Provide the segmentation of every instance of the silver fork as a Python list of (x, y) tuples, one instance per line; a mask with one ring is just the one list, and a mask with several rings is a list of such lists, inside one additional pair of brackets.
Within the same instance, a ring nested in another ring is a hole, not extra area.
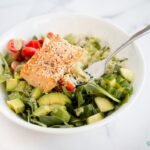
[(132, 42), (146, 34), (149, 33), (150, 29), (150, 25), (147, 25), (146, 27), (133, 34), (131, 37), (117, 48), (116, 49), (116, 50), (105, 59), (101, 61), (99, 61), (89, 66), (85, 71), (89, 74), (95, 78), (98, 78), (99, 77), (106, 72), (107, 67), (109, 63), (112, 58), (113, 57), (119, 53), (119, 52), (132, 43)]

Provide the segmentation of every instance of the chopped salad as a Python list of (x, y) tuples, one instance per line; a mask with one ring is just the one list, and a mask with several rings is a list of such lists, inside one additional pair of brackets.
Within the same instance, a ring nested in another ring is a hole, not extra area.
[(93, 36), (76, 36), (72, 34), (69, 34), (62, 38), (61, 37), (50, 32), (44, 37), (37, 38), (36, 36), (27, 42), (22, 39), (12, 39), (8, 41), (6, 53), (5, 55), (0, 54), (1, 55), (0, 76), (0, 82), (4, 85), (7, 92), (7, 98), (6, 102), (9, 108), (13, 110), (19, 117), (30, 123), (45, 127), (58, 128), (62, 128), (77, 127), (97, 122), (108, 116), (119, 108), (123, 104), (128, 101), (129, 98), (133, 91), (132, 80), (133, 82), (133, 72), (125, 66), (126, 59), (113, 58), (107, 69), (107, 72), (95, 80), (90, 74), (83, 71), (95, 62), (105, 59), (109, 55), (111, 50), (108, 43), (102, 41), (98, 38)]

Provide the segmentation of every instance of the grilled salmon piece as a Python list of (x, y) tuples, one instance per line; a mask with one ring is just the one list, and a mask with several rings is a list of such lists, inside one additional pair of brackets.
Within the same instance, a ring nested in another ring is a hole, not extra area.
[(71, 45), (65, 40), (61, 38), (57, 35), (56, 34), (53, 38), (49, 39), (45, 39), (46, 41), (42, 48), (33, 55), (29, 61), (25, 64), (21, 70), (20, 74), (22, 78), (24, 78), (28, 83), (29, 84), (35, 87), (39, 87), (40, 88), (46, 93), (48, 92), (56, 86), (58, 81), (62, 78), (64, 74), (70, 70), (72, 66), (73, 65), (84, 55), (85, 51), (83, 48)]

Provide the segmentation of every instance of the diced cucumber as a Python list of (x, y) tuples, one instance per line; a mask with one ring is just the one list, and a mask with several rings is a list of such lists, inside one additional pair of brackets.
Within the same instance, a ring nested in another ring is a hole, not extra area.
[(15, 87), (15, 91), (23, 92), (25, 89), (27, 83), (24, 81), (19, 81), (19, 84), (18, 82), (16, 89)]
[(87, 124), (90, 124), (95, 123), (103, 119), (103, 115), (100, 113), (96, 113), (98, 114), (93, 115), (89, 117), (88, 117), (86, 121), (87, 121)]
[(18, 84), (18, 80), (16, 79), (8, 79), (6, 82), (6, 90), (8, 91), (12, 91), (16, 88)]
[(10, 100), (20, 98), (18, 99), (22, 98), (22, 97), (19, 92), (12, 92), (12, 93), (8, 95), (8, 99)]
[(50, 113), (50, 106), (48, 105), (43, 105), (38, 108), (36, 109), (35, 110), (33, 113), (34, 116), (39, 116), (48, 115), (46, 114)]
[(113, 87), (116, 85), (116, 79), (115, 78), (111, 80), (109, 80), (109, 85)]
[(122, 76), (126, 79), (131, 82), (133, 80), (133, 76), (134, 76), (132, 71), (128, 69), (124, 68), (120, 68), (120, 72)]
[(114, 109), (114, 105), (106, 98), (102, 97), (96, 97), (95, 99), (95, 103), (96, 103), (101, 112), (107, 112)]
[(69, 121), (71, 117), (71, 116), (66, 109), (66, 107), (65, 106), (62, 106), (58, 107), (58, 108), (53, 110), (51, 113), (51, 115), (55, 116), (59, 118), (65, 122), (69, 122)]
[(83, 107), (79, 107), (79, 108), (74, 109), (76, 116), (79, 116), (84, 112), (84, 108)]
[(71, 44), (76, 45), (78, 41), (78, 40), (74, 35), (70, 34), (67, 35), (63, 38), (66, 40)]
[(46, 105), (57, 104), (64, 105), (68, 103), (71, 103), (71, 100), (65, 95), (61, 93), (57, 92), (58, 93), (55, 92), (53, 93), (52, 93), (42, 96), (38, 101), (39, 105)]
[(7, 105), (14, 111), (16, 112), (14, 113), (18, 113), (16, 114), (21, 113), (24, 111), (25, 107), (24, 103), (19, 99), (17, 99), (19, 98), (7, 101)]
[(37, 99), (42, 95), (42, 90), (38, 87), (37, 87), (33, 89), (31, 93), (31, 97)]

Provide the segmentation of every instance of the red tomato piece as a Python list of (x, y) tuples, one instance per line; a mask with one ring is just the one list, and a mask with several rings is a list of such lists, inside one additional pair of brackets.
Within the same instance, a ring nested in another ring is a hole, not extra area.
[(53, 38), (54, 36), (55, 35), (51, 32), (50, 31), (47, 35), (48, 38)]
[(41, 45), (42, 45), (44, 41), (41, 39), (39, 40), (38, 40)]
[(37, 49), (32, 47), (26, 47), (22, 49), (22, 53), (21, 53), (23, 57), (27, 58), (30, 57), (31, 57), (36, 53)]
[(38, 40), (33, 40), (29, 41), (26, 45), (28, 47), (30, 47), (38, 49), (41, 47), (40, 41)]
[(69, 91), (74, 91), (75, 88), (74, 84), (70, 83), (72, 82), (67, 82), (66, 89)]

